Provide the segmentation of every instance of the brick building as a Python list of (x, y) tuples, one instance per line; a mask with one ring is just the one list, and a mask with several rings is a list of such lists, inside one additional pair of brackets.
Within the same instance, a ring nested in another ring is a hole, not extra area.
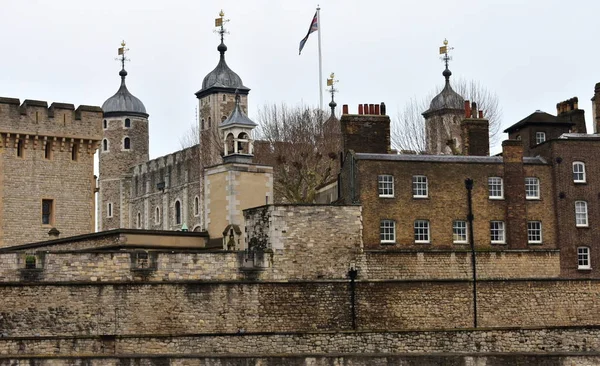
[[(475, 104), (463, 101), (462, 120), (453, 122), (451, 129), (439, 122), (436, 136), (446, 134), (437, 144), (443, 140), (451, 150), (431, 149), (445, 154), (390, 154), (389, 117), (367, 105), (359, 107), (359, 114), (348, 114), (347, 105), (340, 120), (345, 157), (339, 180), (339, 203), (362, 205), (364, 225), (363, 237), (365, 248), (388, 251), (409, 250), (427, 251), (444, 250), (458, 251), (470, 248), (471, 240), (477, 251), (559, 249), (561, 253), (561, 274), (566, 277), (593, 278), (599, 275), (592, 264), (600, 260), (600, 249), (594, 244), (593, 237), (599, 234), (600, 213), (594, 203), (600, 190), (600, 181), (596, 181), (600, 167), (594, 158), (600, 151), (600, 135), (586, 133), (584, 111), (578, 108), (577, 97), (557, 104), (557, 116), (537, 111), (505, 130), (510, 138), (502, 143), (502, 153), (497, 156), (489, 156), (488, 123)], [(455, 114), (459, 104), (450, 109), (439, 102), (440, 96), (452, 93), (446, 72), (446, 86), (434, 101), (425, 116)], [(471, 180), (473, 188), (467, 189), (466, 180)], [(435, 125), (427, 123), (428, 135)], [(473, 201), (469, 212), (469, 195)], [(453, 101), (459, 97), (441, 99)]]

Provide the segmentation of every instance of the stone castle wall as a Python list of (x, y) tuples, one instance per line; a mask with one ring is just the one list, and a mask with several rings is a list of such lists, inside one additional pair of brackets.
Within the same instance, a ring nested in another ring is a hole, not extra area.
[[(102, 134), (101, 129), (102, 110), (98, 107), (81, 106), (76, 109), (71, 104), (53, 103), (49, 109), (46, 102), (26, 100), (20, 106), (18, 99), (0, 98), (0, 186), (0, 247), (51, 239), (48, 233), (51, 228), (59, 229), (61, 237), (88, 233), (94, 231), (95, 217), (94, 191), (96, 184), (93, 173), (93, 157)], [(52, 210), (49, 224), (42, 223), (42, 200), (52, 200)]]

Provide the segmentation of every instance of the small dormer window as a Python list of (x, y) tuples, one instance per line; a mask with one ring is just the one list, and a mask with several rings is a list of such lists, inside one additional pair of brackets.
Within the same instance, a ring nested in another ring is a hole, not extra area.
[(546, 141), (546, 136), (545, 132), (536, 132), (536, 144), (540, 144)]

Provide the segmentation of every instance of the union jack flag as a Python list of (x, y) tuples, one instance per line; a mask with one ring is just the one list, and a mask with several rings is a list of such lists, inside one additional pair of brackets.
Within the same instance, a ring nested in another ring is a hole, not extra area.
[(301, 52), (304, 46), (307, 41), (310, 34), (318, 30), (318, 21), (317, 12), (316, 12), (311, 22), (307, 35), (300, 41), (299, 50), (299, 54), (301, 54)]

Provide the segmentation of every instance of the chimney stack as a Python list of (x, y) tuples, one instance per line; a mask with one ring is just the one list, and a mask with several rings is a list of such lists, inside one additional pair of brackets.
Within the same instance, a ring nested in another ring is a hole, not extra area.
[(346, 104), (343, 108), (344, 112), (340, 120), (342, 133), (343, 152), (351, 150), (358, 153), (391, 154), (390, 133), (390, 119), (385, 113), (385, 103), (380, 104), (358, 104), (358, 114), (347, 114), (348, 110)]
[(585, 115), (584, 111), (578, 108), (578, 97), (574, 97), (562, 102), (557, 103), (557, 115), (560, 119), (565, 121), (574, 123), (572, 128), (572, 132), (579, 133), (587, 133), (587, 130), (585, 122)]
[(477, 104), (474, 102), (465, 101), (465, 118), (460, 124), (462, 145), (459, 146), (459, 150), (462, 155), (479, 156), (489, 156), (489, 121), (484, 118), (483, 111), (477, 109)]

